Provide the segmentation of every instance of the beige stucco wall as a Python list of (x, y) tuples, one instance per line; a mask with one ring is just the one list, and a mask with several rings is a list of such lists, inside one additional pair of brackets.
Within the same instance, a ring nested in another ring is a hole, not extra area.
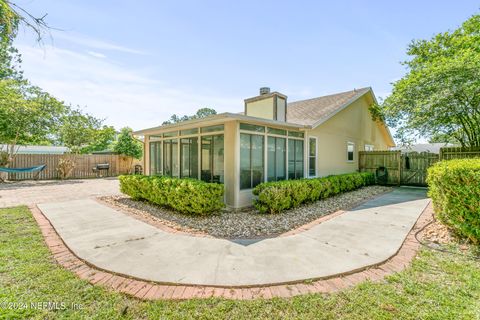
[(238, 122), (234, 121), (224, 123), (224, 174), (225, 196), (225, 205), (232, 207), (236, 207), (237, 192), (239, 184), (238, 178), (239, 172), (239, 142), (237, 138), (238, 132)]
[(285, 121), (286, 113), (285, 115), (286, 109), (286, 100), (280, 97), (277, 97), (277, 119), (275, 120), (281, 121)]
[[(364, 96), (350, 105), (316, 128), (312, 130), (307, 130), (307, 136), (312, 136), (317, 138), (318, 149), (317, 152), (317, 176), (323, 176), (331, 174), (337, 174), (358, 171), (358, 152), (364, 150), (366, 144), (373, 145), (375, 150), (384, 150), (388, 149), (390, 143), (386, 131), (381, 129), (381, 126), (372, 120), (368, 109), (371, 102), (368, 96)], [(347, 145), (349, 141), (355, 143), (354, 154), (354, 161), (351, 162), (347, 161)]]
[(274, 118), (273, 101), (274, 97), (272, 95), (272, 97), (247, 103), (246, 108), (246, 114), (249, 116), (267, 119), (272, 119)]

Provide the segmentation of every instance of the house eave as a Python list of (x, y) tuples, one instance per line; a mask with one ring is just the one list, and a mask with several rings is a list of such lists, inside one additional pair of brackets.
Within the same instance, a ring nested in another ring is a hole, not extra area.
[(312, 128), (309, 126), (292, 123), (261, 118), (249, 116), (244, 115), (235, 113), (222, 113), (199, 119), (189, 120), (177, 123), (164, 125), (140, 130), (133, 132), (134, 135), (146, 135), (175, 129), (185, 127), (191, 127), (203, 123), (218, 123), (237, 120), (242, 121), (263, 125), (268, 125), (287, 128), (295, 129), (299, 130)]

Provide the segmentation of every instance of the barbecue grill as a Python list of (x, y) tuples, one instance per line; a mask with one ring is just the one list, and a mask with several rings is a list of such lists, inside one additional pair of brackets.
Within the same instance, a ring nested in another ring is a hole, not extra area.
[(110, 167), (109, 163), (99, 163), (101, 164), (96, 164), (96, 165), (93, 169), (93, 170), (96, 174), (98, 178), (98, 176), (103, 176), (103, 174), (104, 174), (108, 175)]

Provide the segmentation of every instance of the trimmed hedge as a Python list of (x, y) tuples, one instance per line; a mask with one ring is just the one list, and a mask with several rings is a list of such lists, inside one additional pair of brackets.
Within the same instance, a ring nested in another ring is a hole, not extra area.
[(365, 172), (360, 173), (353, 173), (338, 175), (334, 175), (320, 178), (293, 180), (287, 180), (275, 182), (268, 182), (257, 185), (253, 190), (253, 194), (259, 197), (254, 200), (254, 206), (262, 213), (278, 213), (284, 210), (297, 207), (304, 203), (313, 202), (318, 200), (327, 198), (340, 193), (353, 190), (368, 185), (375, 184), (375, 177), (373, 173)]
[(121, 192), (126, 194), (136, 200), (147, 200), (158, 205), (170, 208), (183, 213), (198, 214), (200, 215), (213, 213), (224, 207), (223, 199), (224, 187), (222, 184), (204, 182), (199, 180), (191, 179), (183, 179), (159, 176), (129, 175), (119, 176)]
[(480, 159), (458, 159), (438, 162), (428, 169), (427, 182), (429, 186), (429, 190), (428, 194), (432, 199), (436, 215), (440, 221), (451, 227), (460, 235), (469, 239), (476, 244), (480, 243)]

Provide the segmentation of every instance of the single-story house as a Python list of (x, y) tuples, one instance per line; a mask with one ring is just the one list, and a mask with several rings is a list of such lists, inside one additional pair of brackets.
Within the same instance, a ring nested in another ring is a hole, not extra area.
[(145, 174), (195, 178), (210, 182), (222, 183), (225, 187), (225, 204), (233, 209), (248, 206), (252, 203), (252, 189), (261, 182), (316, 177), (351, 172), (358, 170), (358, 151), (367, 150), (386, 150), (396, 145), (389, 130), (383, 122), (372, 120), (369, 108), (376, 101), (372, 88), (369, 87), (310, 99), (287, 103), (287, 96), (277, 92), (270, 92), (269, 88), (260, 88), (260, 95), (244, 100), (244, 113), (222, 113), (202, 118), (137, 131), (133, 134), (145, 136), (144, 161)]

